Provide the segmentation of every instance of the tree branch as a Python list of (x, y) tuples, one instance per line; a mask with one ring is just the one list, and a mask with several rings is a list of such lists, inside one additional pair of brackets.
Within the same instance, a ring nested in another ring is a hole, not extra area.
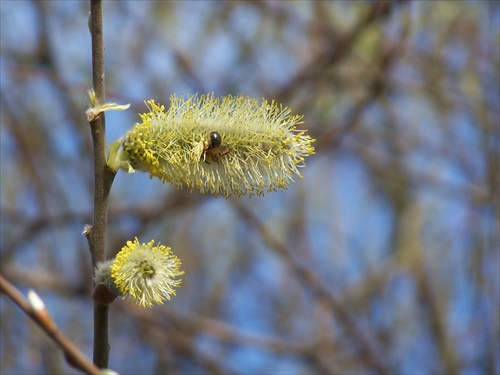
[(372, 369), (379, 374), (390, 374), (392, 371), (375, 345), (371, 336), (368, 332), (361, 328), (356, 320), (350, 313), (340, 300), (329, 288), (325, 287), (319, 277), (305, 265), (289, 253), (287, 246), (273, 235), (259, 218), (241, 202), (234, 200), (233, 206), (241, 216), (259, 232), (262, 238), (285, 262), (298, 277), (318, 299), (324, 302), (328, 305), (356, 343), (358, 352), (358, 357), (367, 367)]
[(0, 275), (0, 292), (5, 295), (10, 299), (47, 333), (59, 346), (64, 352), (66, 359), (70, 365), (81, 370), (89, 374), (100, 374), (101, 372), (80, 350), (80, 349), (64, 336), (55, 323), (46, 308), (40, 305), (37, 310), (32, 306), (14, 286)]
[[(94, 149), (94, 212), (92, 230), (88, 232), (87, 237), (91, 254), (93, 269), (99, 262), (106, 260), (106, 232), (109, 194), (115, 173), (106, 167), (106, 160), (105, 151), (106, 147), (105, 130), (105, 117), (103, 112), (90, 122), (92, 138)], [(92, 70), (93, 86), (97, 103), (104, 103), (105, 98), (104, 71), (104, 49), (102, 19), (102, 0), (91, 0), (90, 28), (92, 43)], [(93, 358), (96, 365), (102, 368), (108, 367), (109, 353), (108, 326), (108, 306), (94, 303), (94, 347)]]

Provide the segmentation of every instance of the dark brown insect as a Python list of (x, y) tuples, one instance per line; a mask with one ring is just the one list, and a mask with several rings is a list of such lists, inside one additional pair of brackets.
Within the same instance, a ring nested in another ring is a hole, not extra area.
[(214, 131), (209, 134), (209, 141), (204, 141), (204, 149), (200, 157), (200, 161), (202, 159), (209, 164), (211, 164), (207, 161), (207, 157), (217, 162), (218, 162), (220, 157), (228, 154), (231, 150), (231, 148), (222, 145), (222, 139), (221, 135), (217, 132)]

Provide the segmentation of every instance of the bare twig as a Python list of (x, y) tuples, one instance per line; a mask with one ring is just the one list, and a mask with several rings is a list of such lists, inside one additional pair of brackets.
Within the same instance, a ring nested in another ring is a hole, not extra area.
[(375, 370), (380, 374), (389, 374), (391, 372), (388, 366), (382, 358), (374, 344), (370, 335), (362, 329), (336, 295), (326, 288), (320, 279), (310, 269), (295, 258), (290, 254), (286, 245), (275, 237), (267, 228), (263, 222), (250, 210), (238, 201), (234, 201), (233, 207), (241, 214), (241, 216), (259, 232), (265, 242), (287, 263), (303, 284), (307, 286), (316, 297), (327, 304), (335, 314), (339, 320), (348, 331), (356, 343), (359, 354), (359, 358), (363, 360), (367, 366)]
[(97, 367), (81, 352), (77, 346), (64, 336), (55, 323), (45, 307), (41, 306), (36, 310), (13, 285), (0, 275), (0, 292), (4, 294), (14, 302), (18, 306), (35, 322), (56, 342), (63, 351), (69, 364), (89, 374), (101, 374), (101, 370)]
[[(105, 250), (109, 192), (116, 173), (106, 167), (105, 149), (106, 145), (105, 134), (105, 122), (104, 113), (102, 113), (90, 122), (94, 151), (94, 212), (92, 229), (87, 236), (92, 259), (93, 269), (100, 262), (106, 260), (106, 254)], [(92, 67), (93, 87), (97, 103), (104, 103), (105, 96), (104, 73), (104, 49), (102, 19), (102, 5), (100, 0), (91, 0), (91, 6), (90, 25), (92, 41)], [(108, 305), (94, 304), (94, 363), (102, 368), (107, 367), (109, 356), (108, 325)]]

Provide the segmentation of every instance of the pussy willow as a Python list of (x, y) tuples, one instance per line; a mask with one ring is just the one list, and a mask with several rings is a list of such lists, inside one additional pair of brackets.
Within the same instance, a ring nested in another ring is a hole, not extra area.
[(150, 111), (140, 115), (141, 122), (128, 132), (121, 144), (120, 162), (114, 164), (129, 171), (138, 170), (149, 173), (151, 178), (156, 177), (178, 188), (185, 186), (189, 189), (226, 197), (233, 195), (259, 195), (279, 189), (286, 189), (296, 175), (301, 178), (298, 168), (305, 166), (305, 157), (314, 153), (313, 139), (307, 135), (305, 130), (297, 130), (296, 126), (303, 123), (302, 116), (291, 114), (291, 110), (272, 101), (254, 99), (242, 96), (228, 96), (219, 98), (209, 95), (183, 97), (171, 96), (168, 110), (151, 100), (147, 102)]

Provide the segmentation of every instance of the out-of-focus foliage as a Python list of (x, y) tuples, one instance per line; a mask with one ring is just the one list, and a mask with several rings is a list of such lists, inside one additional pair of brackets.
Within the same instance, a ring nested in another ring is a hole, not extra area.
[[(316, 155), (308, 159), (302, 178), (284, 192), (267, 194), (263, 197), (222, 199), (179, 191), (141, 174), (118, 173), (112, 190), (108, 232), (110, 257), (136, 235), (142, 243), (154, 239), (168, 245), (182, 261), (183, 284), (174, 299), (149, 311), (119, 300), (111, 305), (110, 367), (123, 373), (499, 373), (499, 142), (499, 7), (495, 2), (464, 1), (421, 2), (334, 1), (162, 2), (104, 2), (104, 34), (106, 46), (106, 90), (109, 101), (133, 104), (127, 112), (106, 112), (108, 142), (123, 136), (145, 110), (144, 100), (152, 99), (167, 106), (170, 94), (194, 93), (239, 94), (277, 100), (305, 117), (305, 127), (316, 141)], [(1, 1), (1, 273), (25, 292), (30, 287), (39, 293), (67, 336), (90, 355), (92, 344), (91, 260), (81, 230), (91, 220), (93, 176), (89, 127), (85, 117), (86, 93), (91, 84), (91, 57), (87, 2)], [(1, 373), (73, 373), (53, 344), (2, 297), (1, 302)]]

